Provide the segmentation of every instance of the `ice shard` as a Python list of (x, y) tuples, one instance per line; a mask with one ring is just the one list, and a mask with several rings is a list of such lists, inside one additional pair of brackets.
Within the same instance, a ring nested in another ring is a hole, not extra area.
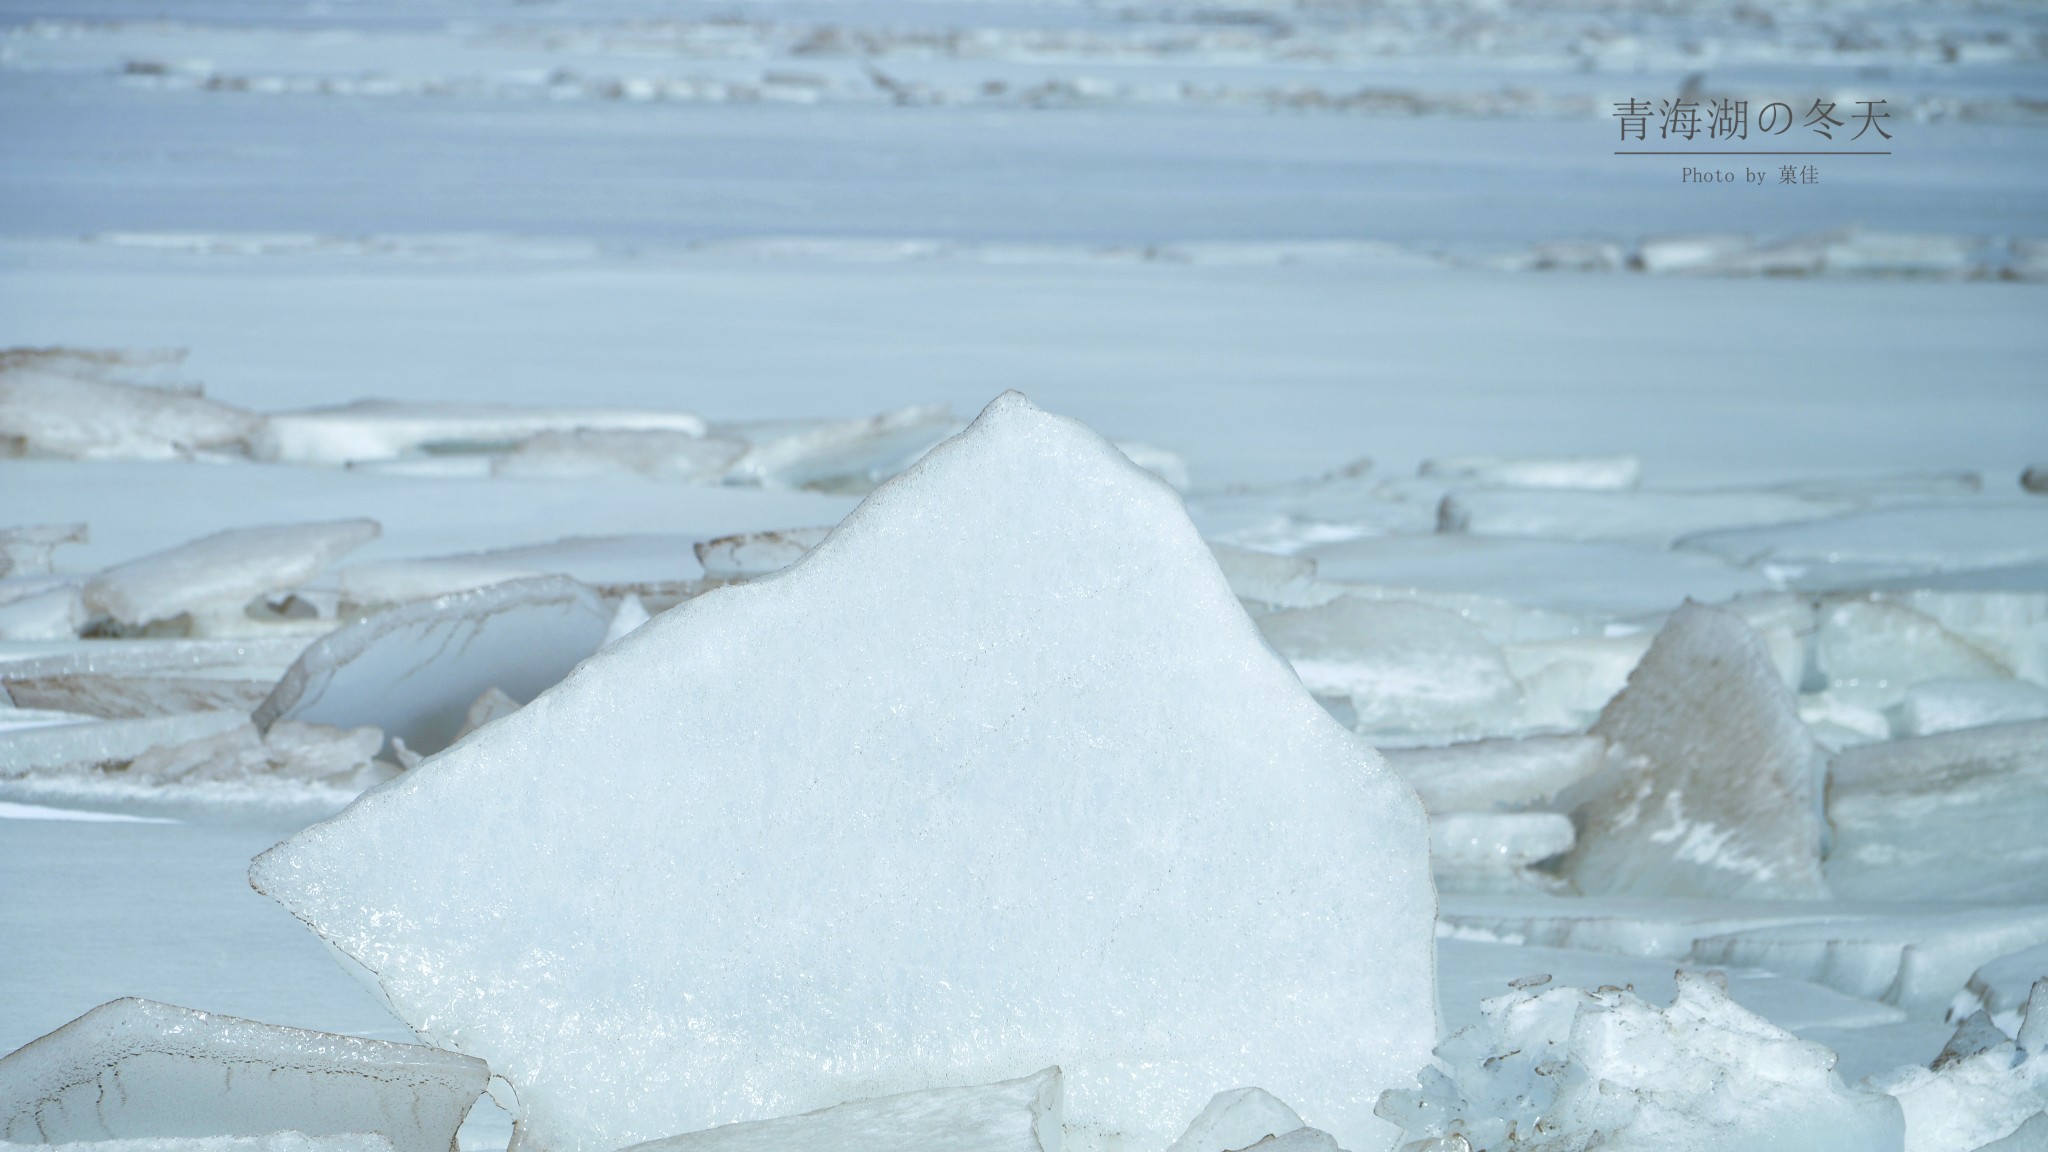
[(260, 1136), (288, 1130), (315, 1136), (371, 1132), (385, 1137), (397, 1152), (448, 1152), (459, 1124), (483, 1091), (489, 1073), (482, 1061), (444, 1050), (276, 1026), (133, 998), (108, 1002), (0, 1060), (0, 1139), (38, 1144), (158, 1137)]
[(422, 755), (438, 751), (461, 734), (471, 707), (487, 689), (495, 689), (514, 700), (528, 699), (554, 684), (602, 644), (613, 614), (591, 590), (559, 576), (505, 582), (406, 605), (337, 629), (310, 646), (253, 714), (258, 727), (267, 729), (278, 720), (301, 720), (343, 727), (375, 726)]
[(322, 572), (343, 556), (379, 536), (379, 524), (370, 520), (344, 520), (332, 522), (262, 526), (227, 530), (106, 569), (85, 584), (84, 599), (87, 609), (125, 625), (141, 625), (186, 614), (221, 613), (239, 614), (250, 600), (265, 593), (303, 583)]
[(1823, 841), (1821, 756), (1758, 632), (1732, 613), (1689, 603), (1672, 614), (1622, 692), (1603, 712), (1592, 732), (1608, 740), (1606, 766), (1579, 786), (1585, 799), (1575, 809), (1579, 843), (1563, 864), (1563, 872), (1587, 894), (1740, 898), (1800, 898), (1826, 895), (1821, 866)]
[(1262, 1084), (1354, 1148), (1380, 1147), (1392, 1136), (1370, 1107), (1426, 1061), (1435, 1021), (1426, 820), (1410, 789), (1312, 700), (1246, 616), (1173, 492), (1088, 429), (1005, 393), (969, 429), (872, 494), (833, 534), (785, 572), (687, 600), (595, 657), (550, 692), (257, 859), (250, 878), (374, 976), (397, 1012), (431, 1041), (484, 1057), (515, 1092), (522, 1147), (582, 1152), (941, 1084), (987, 1082), (1056, 1064), (1065, 1070), (1065, 1122), (1073, 1141), (1164, 1147), (1219, 1086)]

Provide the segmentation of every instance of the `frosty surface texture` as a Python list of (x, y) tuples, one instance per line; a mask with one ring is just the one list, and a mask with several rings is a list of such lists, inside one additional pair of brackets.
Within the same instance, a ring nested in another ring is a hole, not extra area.
[(973, 426), (872, 495), (834, 534), (786, 572), (688, 600), (596, 656), (549, 693), (256, 860), (251, 880), (371, 971), (400, 1015), (432, 1041), (481, 1056), (516, 1090), (523, 1146), (581, 1152), (873, 1097), (1063, 1067), (1067, 1128), (1164, 1148), (1217, 1089), (1258, 1083), (1355, 1149), (1388, 1141), (1371, 1104), (1425, 1062), (1434, 1024), (1431, 893), (1424, 812), (1408, 788), (1313, 701), (1247, 618), (1172, 492), (1088, 429), (1006, 393)]

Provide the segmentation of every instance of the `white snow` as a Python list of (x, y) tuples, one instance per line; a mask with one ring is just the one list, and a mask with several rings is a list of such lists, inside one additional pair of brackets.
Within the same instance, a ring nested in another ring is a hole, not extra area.
[(1587, 894), (1729, 897), (1818, 897), (1827, 891), (1822, 876), (1822, 760), (1757, 631), (1732, 613), (1688, 603), (1672, 614), (1622, 692), (1605, 710), (1592, 731), (1608, 740), (1607, 767), (1577, 787), (1578, 844), (1561, 868)]
[(474, 700), (493, 687), (515, 699), (530, 699), (555, 683), (603, 643), (613, 615), (593, 592), (563, 577), (549, 576), (511, 581), (413, 603), (360, 620), (324, 636), (307, 649), (253, 715), (258, 726), (267, 729), (280, 720), (297, 720), (351, 727), (371, 724), (422, 755), (437, 752), (455, 739)]
[[(372, 973), (398, 1012), (434, 1040), (486, 1057), (515, 1091), (524, 1138), (570, 1152), (1057, 1063), (1066, 1073), (1066, 1123), (1077, 1139), (1163, 1146), (1218, 1087), (1258, 1083), (1355, 1148), (1386, 1141), (1370, 1103), (1424, 1062), (1434, 1022), (1426, 823), (1412, 792), (1322, 711), (1260, 640), (1170, 490), (1083, 427), (1004, 395), (966, 432), (882, 488), (802, 561), (776, 576), (708, 593), (664, 614), (522, 709), (258, 859), (251, 878)], [(452, 804), (472, 814), (452, 829), (440, 815)]]
[(122, 624), (141, 625), (191, 613), (197, 626), (208, 615), (237, 615), (255, 597), (311, 580), (350, 552), (375, 539), (381, 530), (375, 520), (353, 520), (231, 529), (108, 568), (87, 581), (83, 595), (87, 609)]
[(897, 1152), (918, 1148), (945, 1149), (949, 1152), (1060, 1152), (1062, 1147), (1061, 1072), (1050, 1067), (1034, 1075), (985, 1086), (932, 1089), (846, 1103), (798, 1116), (733, 1124), (633, 1145), (634, 1152)]
[(483, 1090), (489, 1072), (479, 1060), (436, 1049), (285, 1028), (133, 998), (107, 1003), (0, 1060), (0, 1138), (41, 1143), (177, 1136), (258, 1136), (288, 1130), (319, 1136), (376, 1132), (398, 1152), (446, 1152), (462, 1119)]

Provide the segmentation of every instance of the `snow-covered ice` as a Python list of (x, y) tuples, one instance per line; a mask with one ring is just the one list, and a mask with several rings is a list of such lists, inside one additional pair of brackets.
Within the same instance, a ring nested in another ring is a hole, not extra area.
[(108, 1002), (0, 1060), (0, 1137), (39, 1144), (154, 1137), (258, 1136), (289, 1130), (316, 1136), (371, 1132), (385, 1137), (397, 1152), (444, 1152), (490, 1075), (482, 1061), (438, 1049), (286, 1028), (133, 998)]
[(1584, 893), (1720, 897), (1817, 897), (1826, 893), (1820, 865), (1826, 827), (1822, 819), (1823, 759), (1757, 631), (1731, 612), (1688, 603), (1672, 614), (1622, 692), (1605, 710), (1592, 731), (1609, 742), (1605, 769), (1577, 786), (1578, 844), (1561, 868)]
[[(966, 432), (881, 488), (805, 559), (779, 575), (708, 593), (664, 614), (522, 709), (258, 859), (251, 878), (376, 976), (391, 1004), (430, 1039), (485, 1057), (514, 1090), (524, 1138), (558, 1150), (588, 1149), (1058, 1063), (1071, 1146), (1166, 1144), (1217, 1089), (1257, 1083), (1354, 1148), (1385, 1142), (1371, 1102), (1425, 1061), (1435, 1016), (1430, 986), (1433, 912), (1423, 811), (1406, 786), (1319, 708), (1260, 640), (1171, 491), (1083, 427), (1004, 395)], [(452, 803), (473, 815), (453, 830), (437, 813)]]
[(450, 744), (461, 730), (470, 706), (489, 688), (519, 700), (528, 700), (555, 683), (602, 645), (613, 615), (596, 595), (578, 583), (557, 575), (504, 582), (409, 604), (342, 627), (313, 643), (253, 714), (258, 726), (267, 730), (280, 720), (306, 721), (349, 727), (373, 725), (417, 754), (431, 754)]
[(950, 1152), (1060, 1152), (1062, 1141), (1061, 1072), (1050, 1067), (1034, 1075), (985, 1086), (932, 1089), (846, 1103), (797, 1116), (731, 1124), (633, 1145), (636, 1152), (895, 1152), (917, 1148), (946, 1149)]

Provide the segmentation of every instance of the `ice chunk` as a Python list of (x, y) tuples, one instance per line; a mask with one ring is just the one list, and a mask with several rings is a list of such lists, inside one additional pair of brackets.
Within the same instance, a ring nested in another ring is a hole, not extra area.
[(602, 644), (609, 645), (629, 634), (648, 621), (651, 617), (641, 599), (636, 595), (629, 594), (622, 597), (607, 628)]
[(1976, 1152), (2048, 1152), (2048, 1112), (2039, 1112), (2023, 1123), (2009, 1135), (1980, 1147)]
[(1310, 558), (1256, 551), (1227, 544), (1211, 543), (1211, 551), (1230, 586), (1239, 599), (1273, 607), (1311, 607), (1334, 599), (1340, 589), (1317, 584), (1315, 562)]
[[(1878, 1080), (1875, 1085), (1898, 1099), (1905, 1115), (1905, 1152), (1974, 1152), (2017, 1131), (2026, 1120), (2048, 1108), (2048, 1061), (2041, 1050), (2028, 1050), (2026, 1040), (2048, 1040), (2048, 1032), (2035, 1039), (2022, 1021), (2021, 1041), (2013, 1040), (1980, 1016), (1962, 1024), (1955, 1038), (1933, 1067), (1908, 1067)], [(2028, 1017), (2036, 1010), (2048, 1011), (2048, 983), (2042, 985), (2043, 993), (2028, 1006)]]
[(247, 723), (247, 717), (233, 712), (221, 711), (102, 722), (69, 724), (0, 732), (0, 780), (74, 766), (126, 763), (156, 747), (180, 744), (225, 732)]
[(1649, 900), (1611, 897), (1548, 899), (1462, 895), (1443, 901), (1441, 922), (1459, 938), (1501, 941), (1523, 945), (1679, 960), (1691, 957), (1697, 940), (1773, 925), (1858, 921), (1876, 915), (1870, 909), (1800, 901)]
[(1826, 677), (1830, 692), (1839, 698), (1852, 699), (1869, 707), (1886, 708), (1901, 701), (1912, 684), (1927, 680), (2002, 678), (2011, 672), (1991, 655), (1944, 629), (1938, 621), (1908, 606), (1876, 597), (1858, 596), (1828, 601), (1821, 610), (1815, 644), (1815, 667)]
[(1677, 547), (1748, 565), (1766, 565), (1801, 587), (1838, 587), (1867, 579), (2048, 562), (2048, 508), (2039, 503), (1980, 503), (1882, 508), (1797, 524), (1707, 532), (1681, 540)]
[(1245, 1152), (1343, 1152), (1334, 1137), (1317, 1129), (1302, 1127), (1286, 1134), (1270, 1136), (1249, 1147)]
[(46, 575), (52, 571), (52, 555), (56, 547), (66, 543), (85, 543), (89, 537), (88, 525), (82, 523), (29, 525), (0, 529), (0, 577), (18, 577)]
[(82, 597), (82, 586), (76, 581), (52, 581), (0, 603), (0, 640), (25, 641), (67, 640), (75, 638), (90, 621)]
[(1993, 679), (1942, 679), (1915, 684), (1891, 711), (1894, 736), (1919, 736), (1989, 725), (2048, 718), (2048, 689), (2024, 681)]
[(1070, 1130), (1163, 1148), (1219, 1084), (1262, 1084), (1356, 1148), (1387, 1142), (1369, 1103), (1424, 1062), (1434, 1020), (1426, 819), (1409, 789), (1317, 706), (1248, 620), (1172, 491), (1086, 429), (1006, 393), (967, 431), (876, 492), (803, 561), (771, 579), (714, 590), (666, 612), (530, 704), (258, 859), (251, 880), (373, 973), (397, 1012), (434, 1041), (486, 1057), (516, 1091), (522, 1141), (563, 1152), (600, 1152), (640, 1139), (1059, 1063)]
[(79, 459), (173, 460), (205, 455), (244, 455), (263, 424), (263, 417), (204, 399), (197, 392), (162, 388), (134, 381), (134, 369), (157, 366), (154, 362), (115, 352), (18, 348), (0, 351), (0, 456), (49, 456)]
[(1505, 644), (1502, 649), (1504, 659), (1522, 689), (1521, 724), (1533, 729), (1582, 729), (1591, 725), (1608, 703), (1623, 689), (1629, 676), (1649, 648), (1653, 634), (1641, 631), (1617, 635), (1574, 636), (1534, 642)]
[(1157, 476), (1179, 491), (1186, 492), (1191, 486), (1191, 479), (1185, 459), (1168, 449), (1138, 441), (1118, 440), (1114, 445), (1133, 463)]
[(394, 1152), (392, 1143), (381, 1135), (370, 1133), (345, 1133), (313, 1137), (293, 1130), (260, 1136), (193, 1136), (67, 1141), (56, 1143), (14, 1143), (0, 1140), (0, 1152)]
[(1966, 899), (1974, 901), (2048, 901), (2048, 754), (2048, 720), (1982, 727), (1842, 750), (1831, 760), (1827, 812), (1835, 834), (1827, 871), (1835, 891), (1842, 896), (1878, 899)]
[(752, 532), (722, 537), (695, 545), (695, 554), (708, 580), (730, 582), (750, 579), (781, 570), (800, 559), (833, 531), (829, 526)]
[(749, 450), (744, 442), (679, 431), (580, 429), (542, 432), (491, 464), (492, 475), (560, 479), (624, 474), (686, 482), (712, 482), (719, 478)]
[(1057, 1067), (1030, 1076), (985, 1086), (925, 1090), (846, 1103), (797, 1116), (733, 1124), (633, 1145), (629, 1152), (904, 1152), (911, 1149), (944, 1149), (948, 1152), (1061, 1152), (1061, 1073)]
[(749, 479), (765, 486), (855, 493), (868, 491), (912, 461), (958, 425), (944, 405), (909, 407), (869, 418), (813, 424), (770, 435), (742, 434), (751, 446), (728, 471), (729, 477)]
[(240, 614), (248, 602), (262, 594), (308, 581), (348, 553), (379, 536), (378, 523), (368, 520), (344, 520), (320, 523), (278, 525), (227, 530), (106, 569), (86, 584), (83, 598), (88, 609), (122, 624), (140, 625), (188, 614), (221, 613)]
[(1892, 602), (1935, 621), (1942, 629), (2017, 676), (2048, 686), (2048, 593), (2041, 590), (1987, 589), (1972, 590), (1912, 588), (1878, 593), (1872, 598)]
[(388, 1139), (396, 1152), (448, 1152), (461, 1121), (483, 1090), (489, 1073), (482, 1061), (438, 1049), (287, 1028), (132, 998), (106, 1003), (0, 1060), (0, 1138), (38, 1143), (155, 1137), (256, 1136), (290, 1130), (315, 1136), (374, 1132)]
[(1852, 509), (1849, 502), (1822, 502), (1775, 492), (1585, 492), (1477, 490), (1454, 492), (1445, 498), (1439, 510), (1438, 531), (1487, 536), (1520, 536), (1567, 540), (1624, 540), (1664, 546), (1684, 536), (1713, 529), (1817, 519)]
[(1484, 1024), (1456, 1033), (1437, 1050), (1443, 1068), (1425, 1069), (1422, 1089), (1388, 1091), (1378, 1113), (1401, 1126), (1410, 1140), (1463, 1136), (1472, 1148), (1567, 1152), (1594, 1147), (1631, 1152), (1751, 1152), (1755, 1150), (1868, 1152), (1901, 1147), (1903, 1121), (1898, 1103), (1884, 1095), (1848, 1089), (1834, 1072), (1835, 1055), (1820, 1045), (1801, 1040), (1734, 1003), (1717, 974), (1683, 972), (1671, 1005), (1661, 1010), (1618, 988), (1589, 993), (1569, 987), (1512, 993), (1486, 1003)]
[(340, 628), (311, 645), (253, 714), (258, 727), (266, 729), (282, 718), (345, 726), (374, 725), (422, 755), (438, 751), (457, 738), (471, 704), (487, 689), (496, 688), (516, 700), (535, 696), (558, 681), (602, 644), (612, 615), (588, 588), (558, 576), (507, 582), (405, 605)]
[(487, 689), (472, 702), (466, 711), (458, 737), (465, 736), (491, 722), (516, 712), (520, 706), (519, 702), (494, 686)]
[(1292, 1132), (1303, 1127), (1303, 1122), (1295, 1111), (1263, 1089), (1247, 1087), (1216, 1093), (1177, 1140), (1167, 1148), (1167, 1152), (1235, 1152), (1267, 1138)]
[(1826, 985), (1853, 996), (1877, 1000), (1939, 1017), (1982, 964), (2004, 954), (2048, 941), (2048, 906), (1986, 908), (1774, 924), (1696, 940), (1691, 959), (1697, 963), (1761, 968)]
[(1450, 812), (1431, 816), (1431, 862), (1440, 892), (1552, 891), (1562, 886), (1555, 878), (1531, 872), (1530, 866), (1568, 852), (1575, 842), (1571, 821), (1561, 814), (1541, 812), (1512, 813)]
[[(2048, 977), (2048, 944), (2041, 944), (2002, 956), (1983, 965), (1970, 978), (1965, 988), (1980, 1006), (2004, 1029), (2017, 1033), (2021, 1011), (2035, 985)], [(2048, 1026), (2048, 1016), (2044, 1016), (2041, 1023)]]
[(1317, 560), (1319, 579), (1473, 593), (1589, 618), (1630, 618), (1669, 611), (1688, 597), (1707, 603), (1724, 601), (1740, 593), (1769, 590), (1770, 583), (1761, 573), (1734, 567), (1713, 557), (1619, 542), (1581, 542), (1446, 535), (1369, 538), (1311, 547), (1303, 551)]
[(503, 453), (547, 432), (604, 431), (661, 431), (701, 437), (706, 431), (703, 420), (693, 414), (660, 410), (585, 408), (554, 409), (480, 405), (418, 404), (372, 399), (341, 406), (271, 414), (252, 448), (258, 458), (275, 462), (339, 466), (355, 461), (376, 461), (416, 455)]
[(269, 776), (285, 779), (327, 783), (358, 791), (390, 776), (371, 762), (385, 743), (383, 734), (371, 726), (349, 730), (283, 720), (261, 735), (249, 724), (177, 745), (160, 745), (137, 756), (124, 767), (124, 780), (155, 785), (171, 782), (236, 781)]
[(1426, 809), (1433, 813), (1514, 809), (1540, 804), (1600, 770), (1605, 754), (1606, 742), (1599, 736), (1570, 735), (1484, 740), (1442, 747), (1388, 750), (1385, 755), (1390, 766), (1416, 790)]
[(90, 675), (7, 678), (5, 665), (0, 665), (0, 686), (17, 707), (53, 710), (109, 719), (125, 719), (215, 710), (235, 711), (247, 714), (265, 699), (274, 685), (273, 681), (203, 677)]
[(635, 594), (675, 598), (695, 592), (702, 570), (695, 556), (695, 538), (680, 535), (650, 534), (642, 535), (571, 537), (544, 543), (443, 556), (355, 564), (337, 571), (330, 580), (342, 603), (357, 606), (385, 606), (446, 595), (516, 579), (549, 575), (568, 576), (608, 596)]
[(1581, 786), (1587, 798), (1574, 812), (1580, 839), (1562, 869), (1584, 892), (1667, 896), (1801, 898), (1825, 895), (1820, 863), (1823, 838), (1821, 754), (1800, 719), (1794, 697), (1775, 671), (1763, 640), (1753, 628), (1729, 612), (1688, 603), (1673, 613), (1621, 694), (1606, 707), (1593, 731), (1609, 743), (1605, 770)]
[(1424, 460), (1417, 471), (1422, 477), (1471, 486), (1531, 489), (1626, 490), (1635, 488), (1642, 478), (1640, 460), (1631, 456), (1523, 457), (1459, 456)]
[(1472, 736), (1489, 734), (1511, 718), (1520, 701), (1519, 687), (1500, 650), (1475, 627), (1451, 612), (1411, 602), (1343, 597), (1321, 606), (1262, 616), (1258, 625), (1270, 643), (1290, 661), (1305, 686), (1319, 696), (1348, 697), (1357, 715), (1356, 730), (1371, 737), (1399, 741), (1421, 734), (1451, 733)]

